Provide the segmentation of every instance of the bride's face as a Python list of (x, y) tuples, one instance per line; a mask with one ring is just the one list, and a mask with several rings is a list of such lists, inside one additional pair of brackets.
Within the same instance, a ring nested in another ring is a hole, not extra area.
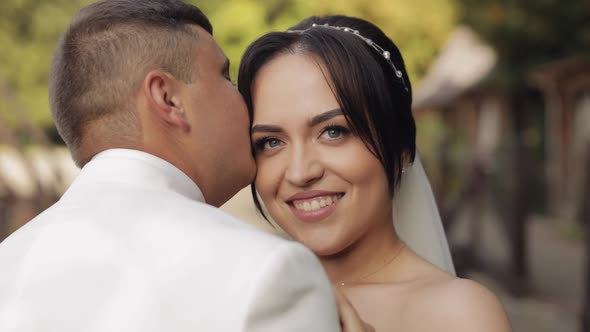
[(277, 57), (262, 67), (256, 77), (253, 88), (253, 104), (254, 112), (252, 132), (252, 140), (255, 147), (258, 170), (255, 184), (260, 195), (271, 216), (292, 238), (303, 243), (318, 255), (330, 255), (338, 253), (372, 232), (378, 232), (381, 226), (391, 223), (391, 198), (386, 174), (379, 160), (372, 154), (359, 137), (353, 134), (317, 62), (309, 56), (298, 54), (288, 54)]

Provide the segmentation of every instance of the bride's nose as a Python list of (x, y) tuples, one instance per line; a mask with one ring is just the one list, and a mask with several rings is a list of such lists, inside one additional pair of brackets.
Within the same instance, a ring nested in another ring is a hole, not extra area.
[(300, 146), (292, 150), (290, 156), (286, 170), (285, 179), (292, 184), (296, 186), (303, 187), (311, 185), (321, 178), (324, 174), (324, 168), (320, 160), (317, 156), (316, 152), (311, 149)]

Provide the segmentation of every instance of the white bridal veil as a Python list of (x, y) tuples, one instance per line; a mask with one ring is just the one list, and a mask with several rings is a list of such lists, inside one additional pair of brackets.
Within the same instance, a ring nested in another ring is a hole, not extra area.
[(418, 154), (416, 155), (413, 165), (407, 168), (403, 175), (398, 191), (394, 194), (393, 207), (393, 215), (394, 225), (399, 236), (410, 248), (420, 256), (442, 269), (454, 275), (455, 271), (445, 233), (433, 193)]

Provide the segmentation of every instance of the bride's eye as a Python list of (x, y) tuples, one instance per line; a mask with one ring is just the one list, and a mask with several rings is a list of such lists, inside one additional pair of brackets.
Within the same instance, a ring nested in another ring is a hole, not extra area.
[(342, 126), (335, 125), (331, 125), (324, 128), (321, 134), (321, 137), (326, 139), (333, 140), (341, 138), (350, 134), (350, 130)]
[(280, 139), (272, 137), (262, 137), (264, 138), (257, 139), (254, 143), (255, 151), (266, 151), (274, 149), (278, 147), (283, 143)]

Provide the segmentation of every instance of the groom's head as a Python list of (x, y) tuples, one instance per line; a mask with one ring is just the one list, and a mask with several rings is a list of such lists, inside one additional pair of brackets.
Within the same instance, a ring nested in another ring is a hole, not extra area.
[(57, 129), (69, 148), (76, 163), (81, 167), (97, 153), (110, 148), (131, 148), (149, 152), (173, 163), (199, 184), (207, 201), (215, 205), (221, 204), (242, 187), (248, 184), (254, 173), (254, 164), (250, 152), (247, 113), (242, 98), (229, 80), (229, 64), (224, 54), (212, 38), (212, 27), (206, 16), (197, 8), (176, 0), (106, 0), (84, 7), (74, 18), (62, 37), (55, 53), (50, 76), (50, 100), (52, 113)]

